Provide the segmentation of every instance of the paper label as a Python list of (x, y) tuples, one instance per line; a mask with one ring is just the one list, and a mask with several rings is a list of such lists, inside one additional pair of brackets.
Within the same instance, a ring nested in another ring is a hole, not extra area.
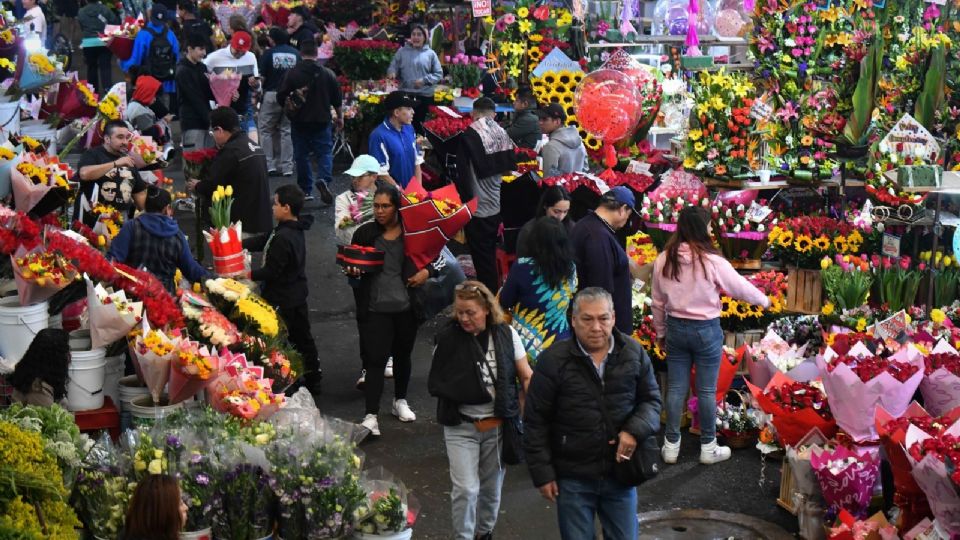
[(919, 157), (927, 161), (936, 161), (940, 151), (940, 147), (936, 140), (929, 131), (909, 114), (904, 115), (881, 142), (879, 147), (881, 152), (890, 153), (895, 153), (901, 157)]
[(747, 219), (759, 224), (766, 220), (771, 214), (774, 211), (768, 207), (760, 205), (755, 201), (753, 201), (747, 211), (746, 214)]
[(630, 160), (625, 172), (636, 174), (648, 174), (651, 168), (649, 163), (642, 163), (635, 160)]
[(559, 47), (555, 47), (551, 52), (546, 55), (533, 71), (532, 75), (536, 77), (540, 77), (545, 73), (549, 71), (559, 71), (568, 70), (574, 72), (583, 72), (582, 68), (580, 64), (570, 59)]
[(456, 111), (444, 105), (440, 105), (442, 106), (437, 106), (437, 108), (446, 114), (454, 118), (462, 118), (462, 115)]
[(772, 117), (774, 112), (772, 107), (769, 103), (766, 94), (765, 94), (755, 101), (751, 108), (750, 114), (753, 119), (764, 121)]
[(885, 233), (884, 232), (882, 244), (882, 255), (890, 257), (900, 257), (900, 237)]
[(486, 17), (492, 15), (492, 0), (472, 0), (473, 15), (475, 18), (480, 17)]
[(875, 323), (874, 328), (875, 335), (883, 340), (890, 339), (896, 340), (908, 326), (905, 311), (901, 310), (887, 319)]

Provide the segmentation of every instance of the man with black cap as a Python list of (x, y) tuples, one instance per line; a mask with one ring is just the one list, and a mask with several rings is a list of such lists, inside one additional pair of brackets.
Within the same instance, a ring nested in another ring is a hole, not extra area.
[(635, 205), (635, 196), (627, 187), (619, 186), (605, 192), (597, 209), (589, 213), (575, 225), (571, 234), (571, 241), (574, 251), (578, 277), (579, 288), (599, 287), (604, 289), (612, 295), (617, 329), (629, 335), (632, 331), (632, 279), (629, 260), (624, 249), (616, 237), (616, 232), (627, 224)]
[(386, 116), (383, 122), (374, 129), (370, 136), (368, 146), (369, 154), (376, 158), (381, 166), (380, 179), (404, 189), (413, 177), (422, 180), (421, 166), (423, 157), (417, 144), (416, 137), (412, 124), (416, 102), (407, 97), (404, 92), (396, 91), (389, 94), (384, 102)]
[(166, 95), (174, 95), (176, 90), (175, 76), (176, 66), (179, 59), (179, 43), (173, 31), (168, 27), (168, 23), (173, 19), (173, 15), (161, 5), (155, 5), (151, 19), (141, 32), (137, 33), (130, 58), (121, 62), (121, 69), (125, 72), (129, 72), (134, 67), (139, 67), (138, 75), (149, 75), (163, 82), (163, 90)]
[(499, 284), (496, 262), (496, 248), (500, 224), (500, 191), (503, 174), (513, 171), (516, 167), (515, 146), (508, 133), (495, 121), (496, 105), (490, 98), (483, 97), (474, 101), (471, 115), (474, 123), (462, 134), (457, 155), (457, 187), (463, 201), (478, 198), (477, 209), (465, 228), (465, 232), (477, 278), (492, 291), (499, 290)]
[(542, 171), (546, 177), (561, 175), (584, 170), (587, 154), (581, 138), (576, 128), (572, 126), (565, 126), (566, 114), (562, 106), (558, 104), (551, 104), (538, 111), (540, 131), (549, 136), (548, 142), (541, 148), (540, 153), (542, 160)]
[(316, 34), (320, 32), (309, 20), (309, 16), (305, 7), (300, 6), (293, 9), (288, 16), (286, 30), (289, 35), (289, 41), (290, 45), (299, 50), (303, 41), (312, 40), (317, 42)]
[(182, 35), (185, 39), (192, 34), (201, 36), (204, 42), (207, 55), (215, 50), (212, 41), (213, 31), (209, 24), (197, 17), (197, 7), (194, 0), (180, 0), (177, 6), (177, 13), (181, 21)]

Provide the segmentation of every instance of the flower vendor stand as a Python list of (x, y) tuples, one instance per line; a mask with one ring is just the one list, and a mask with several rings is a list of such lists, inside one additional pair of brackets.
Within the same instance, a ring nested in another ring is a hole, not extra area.
[(823, 304), (823, 286), (820, 270), (812, 270), (793, 267), (788, 267), (788, 286), (786, 298), (786, 310), (793, 312), (805, 314), (819, 314)]

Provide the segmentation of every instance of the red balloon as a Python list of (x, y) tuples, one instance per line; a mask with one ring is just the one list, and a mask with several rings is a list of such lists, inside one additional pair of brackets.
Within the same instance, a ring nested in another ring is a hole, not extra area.
[(621, 72), (608, 69), (602, 69), (586, 75), (578, 86), (575, 96), (577, 107), (577, 121), (586, 131), (606, 143), (613, 143), (631, 136), (638, 123), (642, 113), (640, 99), (637, 88), (629, 76)]

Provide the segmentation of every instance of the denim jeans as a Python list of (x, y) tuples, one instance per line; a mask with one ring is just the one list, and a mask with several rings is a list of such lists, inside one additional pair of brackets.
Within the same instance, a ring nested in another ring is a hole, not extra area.
[(667, 441), (676, 442), (680, 439), (680, 423), (682, 411), (689, 387), (691, 367), (696, 366), (696, 375), (695, 379), (701, 434), (700, 439), (702, 444), (707, 444), (716, 438), (716, 387), (722, 354), (723, 334), (718, 318), (702, 321), (668, 317), (666, 340), (666, 358), (668, 370), (667, 392), (666, 396), (667, 418), (665, 437)]
[(472, 423), (464, 422), (457, 426), (444, 426), (444, 436), (449, 463), (452, 486), (451, 493), (452, 523), (456, 540), (474, 540), (476, 536), (492, 532), (495, 526), (500, 505), (502, 486), (506, 470), (500, 459), (500, 428), (491, 429), (485, 432), (479, 432)]
[(562, 478), (557, 480), (559, 491), (557, 503), (559, 528), (562, 540), (595, 540), (594, 516), (598, 514), (603, 531), (603, 540), (635, 540), (638, 536), (637, 497), (636, 487), (626, 486), (609, 477), (595, 480), (587, 480)]
[(319, 169), (318, 173), (319, 179), (329, 185), (332, 181), (333, 157), (332, 153), (333, 143), (331, 124), (299, 124), (294, 122), (291, 126), (291, 131), (297, 175), (297, 183), (307, 196), (313, 191), (313, 180), (310, 157), (312, 153), (317, 160)]

